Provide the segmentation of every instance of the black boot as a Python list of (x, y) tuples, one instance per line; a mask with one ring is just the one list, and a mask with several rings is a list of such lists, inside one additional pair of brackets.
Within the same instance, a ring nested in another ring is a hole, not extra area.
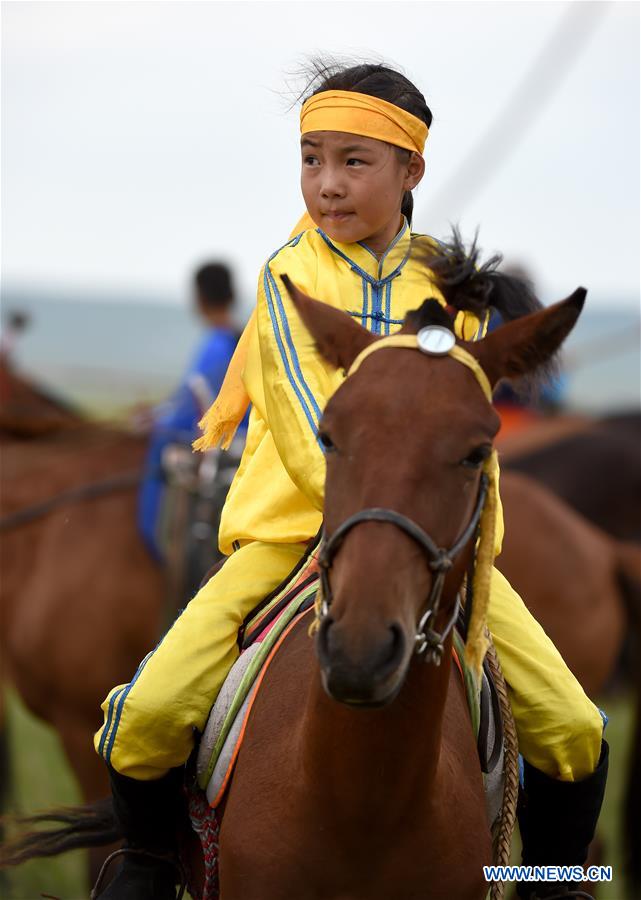
[[(524, 767), (524, 796), (518, 810), (518, 818), (523, 848), (522, 864), (532, 866), (584, 866), (587, 859), (589, 846), (594, 836), (604, 796), (608, 767), (609, 745), (603, 740), (598, 766), (591, 775), (578, 782), (559, 781), (548, 776), (533, 767), (526, 761)], [(517, 887), (518, 896), (524, 900), (539, 900), (568, 897), (589, 898), (577, 881), (543, 882), (520, 882)]]
[(176, 883), (181, 881), (176, 836), (179, 824), (186, 814), (183, 787), (184, 769), (174, 769), (158, 780), (140, 781), (120, 774), (109, 767), (115, 817), (123, 832), (125, 843), (119, 854), (121, 861), (120, 868), (109, 885), (101, 891), (101, 876), (90, 897), (102, 900), (176, 900)]

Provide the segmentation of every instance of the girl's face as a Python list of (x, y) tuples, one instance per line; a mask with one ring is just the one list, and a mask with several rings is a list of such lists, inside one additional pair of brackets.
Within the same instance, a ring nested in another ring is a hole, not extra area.
[(424, 159), (417, 153), (399, 153), (395, 147), (382, 141), (342, 132), (320, 131), (304, 134), (301, 140), (302, 161), (301, 188), (308, 212), (316, 224), (332, 239), (346, 243), (364, 241), (376, 254), (381, 255), (399, 231), (401, 219), (400, 211), (404, 192), (416, 186), (421, 179), (425, 168)]

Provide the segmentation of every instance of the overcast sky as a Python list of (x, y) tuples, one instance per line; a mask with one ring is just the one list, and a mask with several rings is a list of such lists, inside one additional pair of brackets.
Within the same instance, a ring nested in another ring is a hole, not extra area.
[(425, 94), (435, 116), (426, 149), (427, 175), (417, 193), (414, 229), (444, 237), (450, 221), (459, 221), (468, 236), (479, 226), (481, 246), (531, 266), (546, 300), (569, 293), (578, 283), (589, 287), (594, 303), (639, 303), (639, 7), (638, 3), (480, 2), (324, 2), (146, 2), (2, 3), (2, 88), (3, 275), (4, 285), (118, 294), (125, 292), (183, 301), (191, 267), (207, 258), (222, 257), (236, 264), (246, 304), (250, 302), (259, 268), (267, 255), (283, 243), (303, 209), (299, 188), (298, 109), (288, 109), (287, 76), (306, 55), (319, 53), (383, 59), (401, 67)]

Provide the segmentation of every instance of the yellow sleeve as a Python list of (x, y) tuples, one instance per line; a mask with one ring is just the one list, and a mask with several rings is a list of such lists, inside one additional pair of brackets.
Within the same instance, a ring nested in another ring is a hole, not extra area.
[[(262, 371), (266, 419), (281, 460), (293, 482), (317, 510), (322, 510), (325, 480), (325, 458), (317, 436), (318, 424), (327, 401), (336, 388), (339, 376), (321, 358), (310, 335), (295, 309), (280, 278), (278, 265), (267, 263), (259, 276), (257, 307), (258, 315), (258, 334)], [(290, 258), (285, 266), (288, 276), (304, 290), (305, 284), (303, 272), (297, 270), (296, 261)]]

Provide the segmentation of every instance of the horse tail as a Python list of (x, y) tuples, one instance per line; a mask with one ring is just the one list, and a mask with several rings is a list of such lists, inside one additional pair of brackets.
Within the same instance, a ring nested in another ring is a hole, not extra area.
[(11, 825), (34, 827), (46, 823), (57, 823), (60, 827), (47, 830), (32, 830), (0, 846), (0, 869), (20, 864), (32, 858), (53, 856), (72, 850), (108, 845), (122, 839), (123, 835), (116, 821), (111, 797), (84, 806), (60, 808), (31, 816), (11, 818)]
[(627, 776), (627, 787), (624, 792), (623, 820), (622, 825), (625, 872), (634, 896), (641, 896), (641, 545), (621, 542), (618, 546), (618, 568), (617, 573), (623, 599), (628, 616), (628, 622), (632, 640), (632, 676), (635, 693), (635, 705), (632, 741), (629, 750), (629, 768)]

